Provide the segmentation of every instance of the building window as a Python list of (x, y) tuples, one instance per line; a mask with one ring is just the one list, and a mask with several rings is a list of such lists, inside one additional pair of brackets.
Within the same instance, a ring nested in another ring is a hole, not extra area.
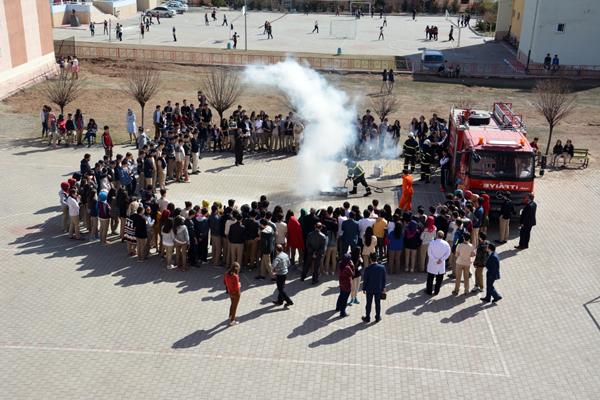
[(563, 23), (559, 23), (557, 26), (557, 32), (564, 33), (565, 31), (565, 24)]
[(470, 0), (461, 0), (461, 4), (470, 4)]

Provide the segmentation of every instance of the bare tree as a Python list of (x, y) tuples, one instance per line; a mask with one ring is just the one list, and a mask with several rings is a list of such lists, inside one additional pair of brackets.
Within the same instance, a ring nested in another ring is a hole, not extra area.
[(457, 99), (455, 103), (457, 108), (468, 110), (466, 109), (471, 109), (474, 107), (475, 103), (472, 99), (463, 97), (461, 97)]
[(43, 94), (47, 97), (49, 101), (59, 106), (61, 114), (64, 114), (64, 108), (69, 104), (76, 100), (80, 94), (85, 84), (85, 79), (70, 79), (66, 73), (62, 73), (57, 77), (52, 79), (48, 79), (42, 87), (41, 90)]
[(140, 126), (144, 128), (144, 112), (145, 106), (150, 99), (155, 96), (160, 88), (161, 80), (159, 72), (145, 66), (140, 68), (130, 69), (126, 72), (126, 85), (124, 92), (138, 102), (141, 108), (141, 121)]
[(568, 84), (564, 81), (560, 80), (542, 80), (537, 83), (535, 88), (536, 98), (533, 102), (536, 109), (546, 120), (549, 126), (549, 132), (547, 145), (545, 155), (548, 155), (551, 144), (553, 131), (556, 125), (557, 125), (572, 112), (575, 104), (575, 99)]
[(241, 82), (237, 73), (233, 70), (222, 68), (214, 68), (204, 80), (202, 84), (202, 90), (206, 95), (207, 101), (217, 112), (222, 122), (224, 112), (231, 107), (238, 99), (243, 91)]
[(390, 114), (394, 112), (398, 109), (399, 103), (397, 98), (390, 94), (385, 95), (376, 97), (371, 100), (372, 107), (380, 119), (381, 122)]

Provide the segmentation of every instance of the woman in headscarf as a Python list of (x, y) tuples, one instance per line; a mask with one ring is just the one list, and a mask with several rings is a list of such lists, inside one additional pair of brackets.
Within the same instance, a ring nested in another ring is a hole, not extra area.
[(294, 215), (293, 211), (289, 210), (286, 215), (287, 231), (287, 238), (288, 251), (291, 261), (291, 265), (295, 265), (295, 255), (297, 249), (299, 253), (299, 263), (302, 264), (304, 252), (304, 242), (302, 229), (299, 221)]
[(430, 242), (435, 239), (436, 235), (436, 227), (434, 223), (436, 219), (431, 215), (427, 217), (425, 227), (423, 231), (420, 236), (421, 242), (419, 249), (419, 271), (421, 272), (425, 271), (426, 262), (427, 258), (427, 250)]
[(351, 258), (351, 254), (348, 253), (343, 255), (343, 256), (339, 263), (338, 267), (339, 285), (340, 291), (336, 305), (336, 311), (340, 311), (340, 318), (347, 317), (346, 309), (351, 291), (354, 272), (354, 266)]
[(420, 243), (420, 235), (419, 235), (417, 222), (411, 219), (407, 224), (404, 235), (405, 257), (405, 272), (414, 272), (417, 256), (417, 251), (419, 247)]
[(136, 121), (136, 117), (132, 110), (128, 108), (126, 118), (127, 128), (130, 140), (130, 144), (135, 143), (137, 143), (137, 138), (136, 134), (137, 130)]

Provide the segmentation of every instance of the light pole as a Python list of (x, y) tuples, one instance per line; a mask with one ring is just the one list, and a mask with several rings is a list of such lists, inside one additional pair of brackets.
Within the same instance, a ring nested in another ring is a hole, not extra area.
[(531, 39), (530, 41), (525, 70), (527, 74), (529, 71), (529, 67), (531, 55), (532, 47), (533, 44), (536, 27), (536, 23), (538, 12), (538, 10), (539, 0), (536, 0), (536, 4), (534, 17), (531, 35)]
[(244, 0), (244, 35), (245, 47), (245, 51), (247, 51), (247, 0)]

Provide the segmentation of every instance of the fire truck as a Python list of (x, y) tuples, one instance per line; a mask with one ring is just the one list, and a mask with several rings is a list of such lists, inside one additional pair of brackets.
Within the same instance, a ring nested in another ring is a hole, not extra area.
[(492, 112), (479, 110), (452, 108), (449, 120), (448, 152), (452, 157), (449, 180), (458, 188), (476, 193), (486, 192), (490, 195), (492, 211), (498, 211), (502, 202), (498, 195), (502, 192), (511, 192), (511, 199), (516, 207), (522, 204), (525, 196), (534, 190), (535, 166), (535, 152), (529, 143), (522, 116), (513, 112), (511, 103), (498, 102), (493, 104)]

